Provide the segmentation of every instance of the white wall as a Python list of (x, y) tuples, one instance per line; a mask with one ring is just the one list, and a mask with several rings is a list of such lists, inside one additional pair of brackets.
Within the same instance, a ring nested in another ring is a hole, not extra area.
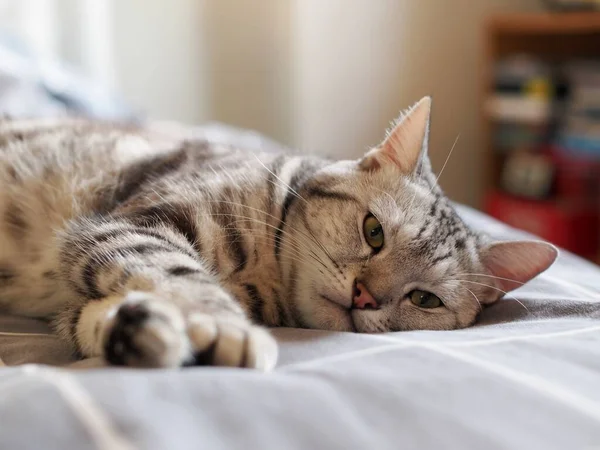
[(257, 129), (275, 138), (289, 142), (291, 133), (292, 83), (291, 62), (293, 58), (291, 43), (293, 32), (291, 28), (291, 2), (287, 0), (208, 0), (203, 23), (205, 40), (208, 44), (206, 66), (210, 118), (227, 122), (243, 127)]
[(399, 110), (401, 103), (397, 100), (405, 87), (398, 75), (410, 69), (410, 65), (403, 56), (402, 34), (406, 19), (406, 3), (395, 0), (330, 0), (323, 2), (316, 0), (303, 0), (294, 2), (293, 42), (294, 56), (294, 143), (301, 148), (313, 150), (325, 150), (339, 157), (354, 157), (381, 138), (386, 125)]
[(35, 49), (41, 58), (51, 58), (57, 54), (59, 47), (59, 39), (55, 32), (57, 23), (56, 4), (57, 0), (0, 0), (0, 26), (3, 33), (11, 34), (22, 40)]
[(116, 86), (131, 103), (138, 106), (155, 118), (179, 120), (184, 122), (195, 123), (205, 120), (209, 117), (207, 101), (206, 58), (206, 45), (204, 31), (206, 1), (202, 0), (111, 0), (115, 71)]
[[(130, 102), (156, 117), (194, 123), (216, 120), (256, 129), (301, 149), (323, 151), (341, 157), (357, 157), (368, 147), (377, 144), (389, 122), (403, 109), (426, 94), (434, 97), (431, 155), (434, 168), (440, 169), (457, 134), (461, 137), (440, 181), (451, 197), (475, 205), (481, 194), (481, 137), (479, 126), (480, 63), (483, 49), (482, 31), (485, 18), (492, 12), (533, 10), (542, 6), (539, 0), (91, 0), (0, 0), (0, 5), (38, 5), (37, 13), (23, 16), (32, 39), (45, 53), (55, 52), (83, 65), (85, 69), (116, 85)], [(49, 34), (54, 19), (49, 4), (58, 4), (58, 35)], [(9, 18), (9, 9), (0, 11)], [(17, 23), (12, 18), (3, 22)]]

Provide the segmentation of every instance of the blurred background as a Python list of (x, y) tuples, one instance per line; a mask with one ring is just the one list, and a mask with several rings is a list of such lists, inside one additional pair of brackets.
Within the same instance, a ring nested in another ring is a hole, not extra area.
[(459, 137), (439, 182), (453, 200), (477, 207), (504, 221), (537, 234), (592, 260), (598, 257), (600, 197), (600, 23), (599, 0), (171, 0), (0, 0), (0, 112), (23, 116), (73, 112), (114, 119), (149, 118), (174, 120), (193, 125), (216, 121), (255, 130), (297, 149), (353, 159), (381, 140), (387, 125), (401, 110), (425, 95), (433, 95), (434, 106), (430, 153), (434, 169), (441, 170), (455, 141)]

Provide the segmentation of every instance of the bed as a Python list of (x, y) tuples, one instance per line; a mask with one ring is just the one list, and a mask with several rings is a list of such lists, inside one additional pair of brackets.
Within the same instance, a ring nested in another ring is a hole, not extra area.
[[(540, 277), (485, 310), (478, 324), (470, 329), (444, 332), (422, 331), (368, 335), (294, 329), (273, 329), (280, 346), (280, 360), (273, 373), (263, 374), (247, 370), (216, 368), (188, 368), (180, 370), (139, 370), (105, 367), (99, 359), (74, 361), (69, 348), (59, 341), (43, 322), (0, 315), (0, 430), (0, 449), (245, 449), (517, 449), (600, 449), (600, 268), (563, 251), (557, 263)], [(210, 140), (242, 141), (245, 146), (275, 145), (260, 135), (213, 124), (196, 130), (197, 135)], [(526, 235), (459, 204), (457, 210), (470, 225), (499, 239), (515, 239)]]
[[(280, 344), (280, 360), (273, 373), (263, 374), (241, 369), (189, 368), (178, 370), (139, 370), (104, 367), (100, 359), (74, 361), (68, 348), (56, 338), (42, 321), (0, 316), (0, 392), (0, 448), (63, 449), (355, 449), (455, 449), (600, 449), (600, 268), (564, 252), (550, 270), (485, 310), (477, 326), (463, 330), (442, 332), (422, 331), (367, 335), (295, 329), (273, 329)], [(499, 239), (515, 239), (526, 235), (458, 204), (457, 210), (470, 225)], [(197, 131), (210, 139), (242, 139), (249, 145), (265, 145), (257, 134), (212, 126)]]

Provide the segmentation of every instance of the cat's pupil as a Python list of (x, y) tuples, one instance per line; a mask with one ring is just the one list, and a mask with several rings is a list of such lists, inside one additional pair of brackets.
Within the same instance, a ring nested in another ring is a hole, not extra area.
[(371, 237), (374, 237), (381, 233), (381, 226), (379, 226), (374, 228), (373, 228), (370, 233)]

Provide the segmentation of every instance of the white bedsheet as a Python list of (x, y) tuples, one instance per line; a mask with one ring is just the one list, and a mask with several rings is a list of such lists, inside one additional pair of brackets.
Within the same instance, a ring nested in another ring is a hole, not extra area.
[[(553, 269), (484, 311), (478, 326), (463, 330), (443, 332), (424, 331), (367, 335), (291, 329), (274, 330), (281, 347), (280, 363), (272, 374), (262, 374), (246, 370), (214, 368), (189, 368), (181, 370), (74, 369), (102, 364), (98, 359), (59, 369), (37, 364), (71, 365), (68, 349), (47, 332), (45, 324), (11, 318), (0, 318), (0, 356), (6, 365), (29, 363), (24, 366), (0, 368), (0, 448), (43, 449), (334, 449), (600, 449), (600, 268), (563, 252)], [(459, 210), (468, 223), (499, 238), (517, 238), (523, 234), (461, 206)]]

